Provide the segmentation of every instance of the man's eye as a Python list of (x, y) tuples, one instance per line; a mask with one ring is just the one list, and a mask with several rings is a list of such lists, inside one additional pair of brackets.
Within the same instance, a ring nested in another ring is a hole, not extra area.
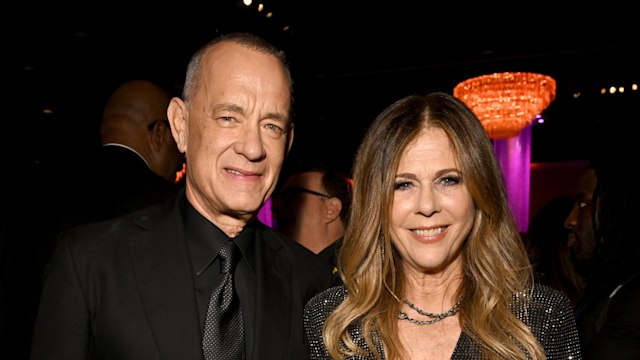
[(273, 124), (267, 124), (265, 127), (268, 131), (272, 133), (273, 135), (278, 137), (282, 135), (284, 131), (280, 126)]

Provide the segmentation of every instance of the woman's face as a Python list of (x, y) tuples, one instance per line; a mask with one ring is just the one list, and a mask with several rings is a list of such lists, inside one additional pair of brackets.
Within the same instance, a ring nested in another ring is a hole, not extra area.
[(475, 207), (471, 196), (463, 180), (463, 175), (457, 165), (455, 155), (445, 132), (439, 128), (425, 128), (413, 142), (406, 148), (401, 156), (396, 176), (391, 219), (391, 231), (392, 241), (403, 259), (406, 271), (424, 274), (435, 274), (461, 271), (461, 248), (471, 229), (474, 221)]

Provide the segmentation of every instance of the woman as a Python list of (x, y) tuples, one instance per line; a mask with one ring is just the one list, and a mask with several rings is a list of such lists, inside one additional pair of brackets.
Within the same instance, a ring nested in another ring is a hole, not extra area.
[(356, 156), (353, 173), (355, 185), (349, 223), (338, 260), (342, 285), (326, 290), (310, 300), (305, 309), (305, 327), (313, 359), (581, 359), (575, 320), (568, 298), (557, 290), (534, 284), (532, 269), (510, 210), (500, 170), (491, 143), (478, 119), (464, 104), (448, 94), (434, 93), (426, 96), (409, 96), (394, 103), (379, 115), (366, 134)]

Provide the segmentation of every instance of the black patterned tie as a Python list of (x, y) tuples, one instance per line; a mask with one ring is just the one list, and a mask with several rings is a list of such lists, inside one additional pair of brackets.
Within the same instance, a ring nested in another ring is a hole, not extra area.
[(221, 283), (212, 290), (205, 323), (205, 329), (203, 337), (203, 351), (206, 360), (230, 360), (245, 359), (245, 344), (242, 311), (239, 300), (234, 291), (233, 278), (233, 270), (240, 256), (240, 252), (233, 241), (228, 241), (219, 251), (221, 266), (221, 272), (224, 277)]

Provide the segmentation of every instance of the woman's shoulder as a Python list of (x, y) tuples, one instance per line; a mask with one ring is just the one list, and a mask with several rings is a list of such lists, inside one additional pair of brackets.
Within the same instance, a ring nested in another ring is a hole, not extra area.
[(567, 295), (561, 291), (546, 285), (537, 284), (526, 294), (524, 306), (517, 307), (516, 315), (527, 325), (543, 347), (549, 358), (580, 358), (580, 342), (573, 309)]
[(346, 290), (343, 285), (338, 285), (327, 289), (317, 294), (308, 301), (305, 307), (303, 316), (304, 320), (305, 328), (308, 332), (307, 337), (312, 338), (316, 337), (320, 338), (325, 320), (344, 299), (346, 296)]
[(570, 301), (567, 294), (559, 290), (544, 284), (536, 284), (533, 288), (530, 294), (531, 298), (536, 303), (540, 303), (548, 305), (555, 305), (563, 307), (571, 307)]
[(310, 313), (319, 312), (323, 313), (330, 312), (342, 302), (345, 298), (347, 294), (346, 288), (342, 285), (338, 285), (329, 288), (317, 294), (308, 301), (305, 307), (305, 312)]
[(542, 331), (552, 323), (559, 322), (569, 324), (575, 324), (575, 320), (572, 306), (568, 297), (565, 293), (561, 291), (546, 285), (538, 284), (529, 291), (519, 295), (524, 302), (516, 301), (516, 304), (520, 304), (524, 306), (516, 305), (514, 310), (517, 316), (531, 327), (534, 334)]

